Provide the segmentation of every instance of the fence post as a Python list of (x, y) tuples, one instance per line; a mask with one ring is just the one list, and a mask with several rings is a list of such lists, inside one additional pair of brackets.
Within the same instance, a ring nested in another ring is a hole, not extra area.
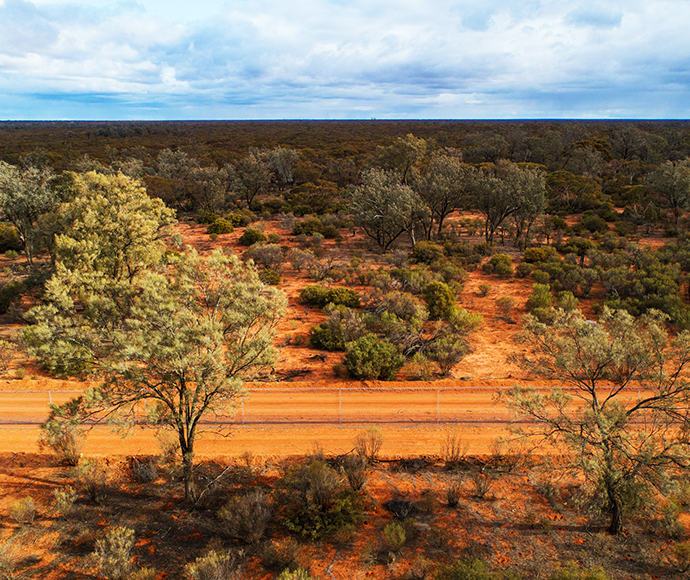
[(342, 389), (340, 388), (338, 389), (339, 397), (339, 424), (342, 425)]
[(437, 410), (436, 423), (438, 424), (440, 421), (440, 388), (437, 388)]

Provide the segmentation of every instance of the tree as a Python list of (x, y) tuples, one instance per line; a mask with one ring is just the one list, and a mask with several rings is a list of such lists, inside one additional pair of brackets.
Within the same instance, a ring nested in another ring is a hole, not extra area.
[(485, 237), (487, 242), (491, 242), (496, 231), (503, 223), (506, 218), (515, 214), (522, 216), (518, 221), (523, 220), (531, 224), (543, 211), (545, 203), (545, 192), (544, 177), (538, 169), (527, 166), (521, 166), (508, 161), (500, 161), (495, 165), (484, 166), (480, 172), (474, 173), (473, 186), (473, 199), (475, 208), (485, 216)]
[(667, 202), (671, 209), (674, 217), (674, 223), (677, 227), (681, 211), (685, 211), (690, 209), (690, 160), (686, 159), (675, 163), (668, 161), (647, 176), (647, 185), (655, 194), (659, 195)]
[(251, 152), (248, 156), (241, 159), (236, 163), (234, 167), (236, 178), (233, 185), (234, 189), (240, 194), (249, 207), (255, 198), (266, 191), (271, 183), (271, 178), (272, 174), (269, 166), (258, 152)]
[(10, 222), (15, 228), (29, 264), (33, 266), (33, 261), (41, 233), (38, 223), (39, 217), (53, 208), (57, 201), (57, 197), (49, 183), (51, 176), (50, 171), (29, 167), (22, 169), (4, 162), (0, 160), (0, 219)]
[(637, 319), (624, 311), (614, 311), (604, 308), (598, 323), (586, 320), (580, 312), (558, 312), (552, 324), (543, 324), (530, 314), (526, 317), (524, 337), (527, 353), (519, 359), (522, 366), (540, 376), (554, 380), (571, 389), (572, 395), (557, 387), (544, 392), (515, 386), (508, 394), (508, 402), (521, 415), (537, 424), (537, 435), (567, 449), (574, 465), (602, 494), (610, 516), (609, 532), (616, 534), (621, 533), (626, 498), (639, 492), (641, 486), (651, 486), (663, 492), (663, 484), (674, 470), (690, 468), (690, 384), (684, 375), (690, 360), (690, 332), (684, 331), (669, 342), (663, 314), (653, 311)]
[(415, 165), (419, 163), (423, 158), (427, 148), (427, 144), (424, 139), (415, 137), (411, 133), (403, 137), (398, 137), (393, 144), (387, 147), (377, 147), (376, 154), (377, 160), (380, 166), (385, 170), (395, 171), (399, 174), (401, 183), (407, 185), (410, 174)]
[(467, 204), (469, 196), (467, 185), (468, 166), (463, 166), (458, 158), (441, 154), (432, 156), (426, 176), (421, 179), (416, 180), (415, 187), (423, 201), (429, 206), (433, 219), (437, 225), (437, 234), (441, 234), (445, 218), (453, 212)]
[(30, 311), (32, 323), (22, 334), (30, 353), (53, 373), (70, 376), (94, 375), (99, 385), (89, 390), (70, 407), (71, 418), (101, 418), (115, 414), (133, 417), (141, 400), (155, 401), (151, 420), (176, 432), (184, 467), (185, 498), (193, 498), (193, 450), (201, 420), (208, 414), (224, 407), (239, 396), (243, 380), (272, 365), (276, 355), (272, 344), (275, 328), (286, 310), (283, 294), (261, 283), (254, 267), (218, 250), (206, 259), (190, 249), (181, 254), (164, 252), (159, 233), (173, 215), (160, 201), (147, 199), (144, 192), (122, 176), (87, 174), (83, 191), (93, 197), (79, 197), (65, 207), (67, 214), (74, 217), (72, 231), (57, 238), (55, 275), (46, 283), (44, 304)]
[(376, 169), (372, 169), (364, 173), (362, 185), (352, 190), (350, 197), (350, 210), (355, 218), (355, 223), (363, 229), (366, 235), (375, 241), (384, 252), (404, 233), (408, 233), (414, 246), (420, 226), (429, 210), (416, 193), (408, 186), (400, 183), (395, 174)]

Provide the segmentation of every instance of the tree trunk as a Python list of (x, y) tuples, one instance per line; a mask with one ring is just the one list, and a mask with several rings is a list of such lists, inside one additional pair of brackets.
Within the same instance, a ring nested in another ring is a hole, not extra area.
[(193, 502), (195, 498), (195, 489), (193, 475), (193, 461), (194, 457), (193, 446), (190, 442), (185, 444), (181, 439), (181, 447), (183, 468), (184, 494), (184, 500)]
[(622, 531), (622, 501), (618, 494), (610, 488), (607, 493), (609, 501), (609, 508), (611, 515), (611, 519), (609, 527), (609, 532), (613, 535), (619, 535)]

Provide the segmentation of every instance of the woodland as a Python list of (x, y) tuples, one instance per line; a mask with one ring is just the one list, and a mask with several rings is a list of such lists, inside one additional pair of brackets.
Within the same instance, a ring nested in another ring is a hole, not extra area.
[[(46, 411), (35, 453), (0, 453), (4, 489), (0, 578), (155, 578), (222, 579), (401, 578), (406, 580), (676, 578), (689, 571), (690, 348), (690, 122), (237, 121), (233, 122), (0, 122), (0, 367), (6, 391), (30, 377), (67, 380), (83, 393)], [(332, 452), (317, 441), (309, 455), (254, 455), (250, 446), (219, 458), (198, 453), (208, 417), (233, 411), (248, 384), (300, 382), (416, 385), (493, 379), (503, 372), (494, 403), (510, 410), (514, 420), (486, 453), (472, 452), (462, 425), (437, 426), (437, 446), (413, 457), (385, 444), (388, 426), (361, 427), (346, 451)], [(125, 431), (144, 425), (160, 434), (160, 449), (143, 454), (87, 455), (83, 446), (93, 426), (105, 422)], [(475, 361), (490, 340), (488, 371)]]

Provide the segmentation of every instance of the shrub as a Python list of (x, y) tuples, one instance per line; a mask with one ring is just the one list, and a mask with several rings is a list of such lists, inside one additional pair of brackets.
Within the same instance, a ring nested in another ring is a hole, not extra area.
[(407, 292), (392, 291), (377, 297), (373, 300), (374, 311), (376, 315), (381, 316), (385, 311), (393, 314), (398, 318), (408, 322), (412, 322), (415, 327), (421, 327), (428, 317), (428, 313), (419, 299)]
[(240, 580), (241, 576), (240, 571), (240, 566), (237, 557), (230, 553), (221, 553), (213, 550), (206, 555), (198, 558), (192, 563), (185, 565), (185, 574), (189, 580)]
[(409, 291), (415, 294), (420, 294), (429, 283), (439, 281), (443, 277), (439, 274), (433, 273), (425, 267), (418, 267), (416, 268), (395, 268), (390, 271), (390, 276), (399, 282), (402, 286), (401, 290)]
[(502, 254), (496, 254), (491, 257), (489, 261), (482, 266), (483, 271), (488, 274), (493, 274), (502, 278), (506, 278), (512, 276), (513, 274), (512, 262), (509, 256)]
[(322, 222), (319, 218), (314, 216), (297, 223), (293, 225), (292, 234), (295, 235), (305, 235), (310, 236), (316, 233), (323, 235), (325, 232), (325, 228)]
[(110, 580), (119, 580), (127, 577), (132, 569), (132, 553), (135, 543), (134, 532), (132, 529), (122, 526), (108, 529), (105, 536), (97, 541), (94, 556), (101, 573), (105, 577)]
[(430, 264), (442, 258), (444, 254), (444, 249), (439, 245), (430, 241), (423, 241), (416, 243), (412, 251), (412, 258), (414, 262), (421, 263)]
[(0, 372), (7, 370), (11, 362), (14, 355), (15, 350), (14, 345), (10, 342), (0, 339)]
[(523, 278), (529, 275), (533, 271), (534, 267), (532, 264), (523, 261), (516, 267), (515, 271), (515, 275), (520, 278)]
[(509, 321), (511, 320), (510, 314), (514, 308), (516, 302), (514, 298), (510, 296), (503, 296), (495, 300), (496, 306), (499, 312), (501, 317)]
[(285, 538), (287, 539), (267, 543), (262, 552), (262, 565), (269, 570), (280, 571), (287, 569), (296, 569), (297, 565), (299, 546), (297, 542), (292, 538)]
[(99, 502), (104, 498), (105, 477), (105, 473), (96, 460), (85, 459), (79, 462), (76, 472), (78, 486), (93, 502)]
[(550, 280), (550, 273), (537, 269), (532, 272), (532, 277), (536, 283), (544, 285), (549, 284)]
[(323, 538), (342, 528), (357, 523), (361, 516), (362, 508), (356, 492), (343, 488), (337, 473), (324, 462), (316, 460), (306, 465), (296, 465), (291, 467), (279, 483), (283, 491), (283, 500), (286, 504), (284, 522), (287, 529), (314, 540)]
[(328, 317), (323, 323), (316, 325), (310, 329), (309, 342), (311, 347), (314, 348), (332, 351), (339, 350), (344, 350), (346, 343), (354, 341), (362, 337), (367, 333), (366, 326), (359, 315), (354, 311), (343, 306), (333, 307)]
[(383, 435), (378, 427), (372, 426), (365, 431), (359, 432), (355, 439), (355, 451), (359, 457), (371, 463), (373, 463), (377, 458), (383, 443)]
[(0, 287), (0, 314), (4, 314), (7, 313), (10, 307), (15, 301), (25, 290), (25, 286), (20, 282), (13, 282), (8, 284), (7, 284)]
[(292, 266), (297, 272), (301, 272), (303, 269), (308, 268), (315, 262), (316, 258), (312, 252), (308, 250), (301, 250), (298, 248), (291, 248), (288, 253), (287, 258)]
[(572, 292), (568, 291), (561, 291), (557, 296), (556, 303), (557, 307), (562, 309), (568, 312), (574, 311), (579, 305), (579, 300), (574, 296)]
[(485, 297), (489, 294), (491, 290), (491, 286), (488, 284), (480, 284), (478, 287), (479, 292), (480, 296)]
[(148, 483), (154, 481), (158, 478), (158, 472), (155, 460), (149, 458), (141, 460), (135, 457), (133, 457), (130, 462), (131, 469), (136, 481), (140, 483)]
[(23, 248), (22, 244), (16, 229), (13, 226), (5, 224), (0, 224), (0, 253), (4, 253), (8, 251), (13, 251), (20, 252)]
[(450, 260), (445, 259), (434, 262), (431, 267), (433, 271), (438, 273), (442, 276), (443, 280), (447, 283), (455, 282), (459, 284), (465, 283), (470, 278), (466, 270)]
[(350, 308), (359, 308), (361, 303), (359, 295), (353, 290), (342, 287), (337, 287), (329, 289), (318, 285), (309, 285), (302, 290), (299, 297), (299, 302), (303, 304), (318, 306), (322, 307), (330, 303), (334, 305), (341, 305)]
[(454, 468), (466, 459), (468, 448), (468, 444), (464, 441), (459, 433), (451, 431), (446, 433), (445, 437), (441, 445), (441, 457), (447, 468)]
[(15, 577), (15, 571), (17, 556), (10, 542), (8, 541), (0, 544), (0, 577), (4, 580), (13, 580)]
[(467, 341), (463, 338), (452, 334), (448, 334), (435, 339), (429, 346), (426, 352), (429, 359), (437, 363), (443, 375), (448, 375), (453, 367), (459, 363), (470, 351)]
[(207, 229), (207, 234), (211, 234), (220, 235), (231, 233), (234, 231), (234, 227), (231, 222), (226, 219), (222, 218), (217, 218), (211, 223)]
[(384, 545), (388, 550), (394, 553), (398, 553), (404, 546), (407, 539), (405, 529), (402, 524), (395, 522), (391, 522), (384, 527), (382, 536)]
[(76, 502), (77, 493), (75, 489), (70, 486), (67, 486), (62, 489), (56, 489), (53, 491), (54, 501), (54, 508), (59, 517), (66, 517), (71, 513), (75, 500)]
[(485, 562), (475, 558), (465, 558), (443, 566), (437, 569), (434, 580), (500, 580), (502, 575), (493, 573)]
[(216, 220), (221, 217), (215, 212), (203, 209), (200, 209), (197, 213), (195, 218), (197, 223), (201, 224), (205, 224), (207, 225), (211, 224)]
[(610, 580), (611, 576), (601, 568), (590, 568), (592, 569), (583, 568), (573, 563), (569, 563), (564, 567), (554, 572), (549, 578), (549, 580)]
[(310, 575), (309, 571), (303, 568), (298, 568), (292, 571), (286, 569), (281, 572), (277, 578), (277, 580), (317, 580)]
[(59, 406), (54, 404), (51, 408), (50, 418), (40, 427), (39, 444), (40, 449), (48, 447), (56, 454), (61, 461), (71, 466), (78, 466), (85, 439), (83, 430), (79, 422), (65, 405)]
[(12, 520), (21, 525), (32, 524), (36, 517), (37, 511), (33, 497), (28, 496), (12, 503), (9, 509), (9, 514)]
[(367, 461), (365, 457), (358, 455), (347, 455), (343, 460), (342, 467), (349, 484), (352, 489), (359, 492), (364, 486), (368, 478)]
[(432, 319), (448, 319), (455, 309), (456, 296), (446, 283), (438, 282), (432, 282), (425, 287), (423, 293), (423, 298), (426, 304), (429, 314)]
[(232, 537), (250, 544), (257, 543), (263, 537), (272, 516), (272, 507), (268, 497), (262, 490), (254, 490), (245, 495), (233, 498), (221, 509), (218, 515), (223, 522), (228, 533)]
[(524, 253), (523, 259), (527, 264), (554, 261), (558, 261), (559, 259), (558, 254), (552, 246), (544, 246), (538, 247), (527, 248)]
[(453, 508), (458, 506), (460, 501), (462, 488), (459, 482), (453, 481), (448, 487), (446, 491), (446, 499), (449, 507)]
[(230, 221), (234, 227), (244, 227), (256, 220), (256, 215), (251, 211), (247, 209), (243, 209), (233, 213), (229, 217)]
[(537, 309), (544, 309), (552, 307), (553, 303), (553, 298), (549, 285), (536, 283), (532, 285), (533, 293), (528, 298), (526, 305), (526, 308), (530, 313)]
[(686, 572), (690, 567), (690, 542), (682, 542), (680, 543), (676, 543), (673, 547), (673, 558), (675, 561), (679, 572)]
[(344, 363), (351, 376), (357, 379), (370, 380), (393, 380), (404, 363), (404, 357), (399, 353), (394, 345), (384, 339), (379, 340), (375, 335), (367, 335), (354, 342), (347, 343)]
[(243, 254), (243, 259), (247, 260), (251, 259), (257, 266), (265, 268), (278, 269), (283, 263), (285, 259), (282, 249), (278, 244), (272, 244), (258, 243), (250, 246)]
[(257, 229), (247, 227), (238, 240), (238, 244), (245, 246), (251, 246), (257, 243), (266, 243), (267, 239), (266, 235), (261, 231)]
[(416, 352), (408, 362), (405, 367), (406, 373), (409, 380), (416, 380), (427, 381), (433, 379), (434, 369), (434, 363), (422, 353)]
[(281, 277), (279, 273), (275, 270), (268, 268), (264, 268), (259, 271), (258, 276), (261, 281), (262, 282), (267, 285), (277, 286), (281, 281)]

